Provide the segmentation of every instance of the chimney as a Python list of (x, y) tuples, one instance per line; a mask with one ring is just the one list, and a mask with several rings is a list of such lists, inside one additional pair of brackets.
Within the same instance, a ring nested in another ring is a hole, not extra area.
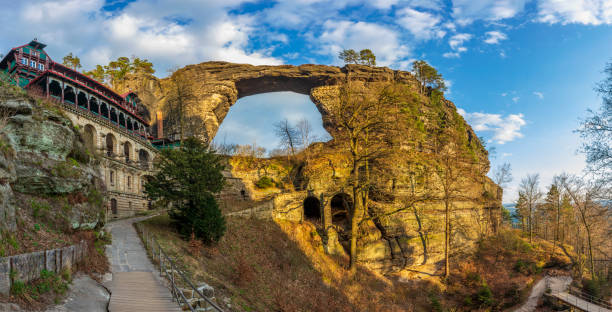
[(156, 115), (157, 123), (157, 138), (163, 138), (163, 118), (162, 113), (161, 111), (157, 111)]

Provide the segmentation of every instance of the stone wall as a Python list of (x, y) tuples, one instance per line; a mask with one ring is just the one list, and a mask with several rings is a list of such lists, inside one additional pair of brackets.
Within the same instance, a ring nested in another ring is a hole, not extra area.
[(84, 259), (87, 254), (88, 247), (86, 241), (82, 241), (78, 244), (56, 249), (29, 253), (0, 258), (0, 294), (5, 295), (9, 295), (11, 286), (14, 281), (19, 281), (28, 282), (39, 278), (42, 270), (52, 271), (58, 273), (65, 269), (72, 269), (73, 266)]

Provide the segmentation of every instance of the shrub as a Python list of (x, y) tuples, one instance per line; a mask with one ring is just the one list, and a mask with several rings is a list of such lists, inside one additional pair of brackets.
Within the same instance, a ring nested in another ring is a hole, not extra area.
[(260, 189), (265, 189), (274, 186), (275, 184), (274, 180), (266, 176), (262, 176), (255, 184), (255, 186)]
[(16, 296), (20, 296), (21, 295), (25, 292), (26, 288), (26, 286), (24, 282), (19, 280), (17, 280), (13, 282), (11, 286), (11, 293)]
[(605, 280), (601, 279), (592, 279), (584, 278), (582, 281), (582, 287), (583, 291), (592, 296), (599, 299), (603, 299), (603, 295), (605, 291)]
[(514, 270), (517, 272), (522, 273), (526, 275), (539, 274), (542, 270), (543, 269), (534, 262), (530, 260), (525, 260), (519, 259), (514, 266)]
[(481, 306), (489, 306), (493, 305), (494, 301), (492, 292), (488, 285), (485, 283), (483, 283), (476, 295), (478, 302)]
[(77, 166), (73, 166), (75, 165), (68, 159), (72, 159), (73, 158), (69, 158), (64, 162), (58, 162), (52, 169), (52, 174), (55, 176), (63, 178), (76, 178), (80, 175), (80, 171)]
[(444, 310), (442, 305), (439, 299), (439, 295), (436, 293), (432, 291), (433, 292), (430, 292), (428, 296), (430, 301), (431, 306), (431, 310), (437, 312), (443, 312)]

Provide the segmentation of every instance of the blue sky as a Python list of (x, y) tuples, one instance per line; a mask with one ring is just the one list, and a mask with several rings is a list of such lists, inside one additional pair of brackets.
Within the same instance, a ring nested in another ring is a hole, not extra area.
[[(514, 178), (504, 197), (505, 203), (516, 198), (516, 185), (525, 174), (540, 172), (543, 185), (549, 184), (553, 175), (564, 171), (578, 174), (584, 166), (584, 158), (575, 152), (580, 142), (573, 132), (587, 108), (598, 108), (600, 101), (593, 91), (594, 84), (603, 78), (602, 69), (612, 56), (612, 0), (289, 0), (267, 1), (245, 0), (43, 0), (18, 1), (1, 0), (0, 24), (4, 31), (0, 43), (3, 51), (36, 38), (50, 46), (46, 50), (57, 60), (71, 51), (81, 57), (85, 69), (117, 57), (136, 55), (153, 61), (160, 77), (165, 76), (168, 68), (213, 60), (255, 64), (294, 64), (311, 63), (341, 65), (335, 55), (344, 48), (373, 49), (379, 65), (408, 70), (413, 59), (424, 59), (440, 70), (450, 87), (447, 93), (479, 135), (484, 136), (498, 151), (492, 167), (506, 161), (512, 163)], [(320, 130), (320, 117), (306, 96), (288, 93), (276, 93), (243, 98), (231, 110), (220, 131), (228, 141), (246, 142), (259, 137), (258, 144), (271, 148), (277, 143), (269, 135), (272, 122), (282, 118), (293, 120), (306, 117)]]

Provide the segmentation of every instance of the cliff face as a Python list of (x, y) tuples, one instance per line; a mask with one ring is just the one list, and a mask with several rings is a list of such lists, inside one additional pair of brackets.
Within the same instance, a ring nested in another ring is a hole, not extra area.
[[(413, 103), (414, 117), (423, 122), (423, 132), (426, 138), (421, 149), (428, 149), (433, 142), (433, 134), (442, 122), (450, 122), (469, 147), (473, 157), (473, 177), (457, 177), (462, 199), (453, 201), (453, 247), (460, 251), (468, 248), (479, 238), (492, 230), (501, 202), (501, 190), (485, 175), (489, 168), (487, 153), (471, 128), (456, 111), (454, 104), (442, 98), (434, 100), (417, 92), (417, 82), (411, 73), (380, 67), (349, 65), (342, 68), (322, 65), (280, 66), (257, 66), (219, 62), (207, 62), (182, 68), (174, 74), (187, 84), (196, 108), (190, 115), (203, 125), (200, 135), (211, 141), (229, 110), (239, 98), (260, 93), (283, 91), (291, 91), (308, 95), (322, 115), (323, 125), (334, 139), (329, 142), (312, 146), (305, 153), (309, 155), (298, 164), (274, 164), (246, 166), (233, 166), (233, 175), (243, 180), (246, 191), (252, 199), (274, 196), (273, 203), (260, 206), (273, 208), (272, 216), (296, 221), (304, 219), (305, 197), (317, 197), (323, 211), (329, 210), (333, 196), (347, 192), (351, 171), (336, 136), (337, 126), (332, 113), (339, 103), (338, 98), (339, 86), (347, 81), (357, 82), (365, 88), (374, 88), (390, 83), (401, 84), (412, 90), (406, 93), (406, 102)], [(444, 206), (438, 199), (421, 202), (399, 212), (363, 223), (359, 247), (360, 261), (374, 269), (385, 271), (416, 265), (435, 263), (443, 258)], [(145, 97), (145, 103), (151, 112), (163, 109), (176, 84), (170, 78), (159, 80), (150, 77), (145, 80), (136, 79), (127, 83)], [(397, 179), (381, 182), (389, 186), (390, 193), (409, 192), (410, 169), (400, 163), (412, 154), (407, 150), (405, 156), (399, 155), (396, 171)], [(346, 228), (332, 222), (332, 227), (328, 229), (327, 245), (330, 250), (342, 253), (342, 245), (346, 245)], [(371, 212), (383, 215), (401, 208), (402, 202), (372, 198)], [(276, 189), (261, 191), (252, 184), (266, 174), (279, 182)], [(439, 182), (432, 178), (420, 183), (419, 187), (430, 189), (434, 197), (441, 193)], [(431, 158), (436, 158), (435, 153), (430, 153)], [(235, 194), (238, 199), (245, 195)]]
[(22, 227), (26, 220), (57, 226), (57, 230), (69, 230), (83, 226), (93, 226), (103, 220), (102, 198), (100, 194), (104, 191), (104, 185), (95, 166), (95, 160), (90, 157), (78, 132), (67, 117), (63, 115), (60, 109), (52, 105), (30, 97), (17, 88), (0, 84), (0, 227), (13, 231), (17, 230), (21, 221)]

